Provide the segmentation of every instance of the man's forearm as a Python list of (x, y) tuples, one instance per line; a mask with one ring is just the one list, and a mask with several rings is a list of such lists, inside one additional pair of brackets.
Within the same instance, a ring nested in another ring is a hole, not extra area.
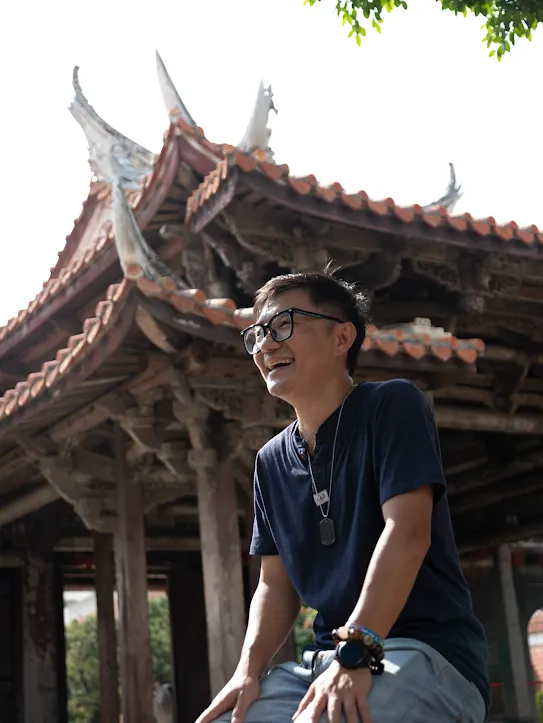
[(411, 592), (430, 543), (424, 538), (405, 537), (401, 531), (391, 525), (385, 527), (372, 556), (360, 597), (349, 619), (350, 622), (356, 622), (372, 630), (384, 639), (398, 618)]
[(284, 642), (293, 627), (300, 608), (300, 598), (290, 589), (286, 595), (284, 589), (278, 589), (261, 581), (258, 585), (251, 603), (247, 630), (238, 669), (259, 678), (265, 671), (271, 660)]

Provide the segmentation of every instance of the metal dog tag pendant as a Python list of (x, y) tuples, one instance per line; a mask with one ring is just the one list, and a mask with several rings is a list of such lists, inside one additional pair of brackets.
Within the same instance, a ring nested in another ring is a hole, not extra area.
[(319, 507), (328, 502), (329, 498), (328, 492), (326, 490), (322, 490), (322, 491), (315, 493), (313, 496), (315, 503)]
[(319, 522), (321, 543), (326, 546), (333, 544), (335, 541), (335, 528), (333, 520), (329, 518), (324, 518)]

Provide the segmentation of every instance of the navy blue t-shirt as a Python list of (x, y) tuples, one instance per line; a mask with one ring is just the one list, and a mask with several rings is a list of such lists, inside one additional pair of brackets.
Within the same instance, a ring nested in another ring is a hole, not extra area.
[[(391, 497), (431, 484), (435, 486), (431, 545), (403, 610), (388, 636), (413, 638), (428, 644), (438, 651), (479, 689), (487, 705), (490, 699), (486, 640), (483, 627), (474, 616), (469, 588), (461, 570), (450, 517), (437, 432), (431, 410), (424, 396), (411, 381), (398, 379), (384, 382), (366, 382), (359, 385), (346, 400), (337, 437), (329, 516), (335, 523), (336, 542), (328, 547), (321, 544), (319, 526), (322, 515), (313, 498), (306, 445), (295, 422), (268, 442), (257, 454), (254, 483), (255, 516), (251, 555), (280, 555), (292, 584), (303, 601), (318, 611), (314, 626), (317, 644), (322, 648), (334, 647), (330, 631), (348, 621), (360, 595), (369, 563), (384, 526), (382, 506)], [(339, 408), (319, 428), (311, 464), (317, 490), (328, 490), (332, 449)]]

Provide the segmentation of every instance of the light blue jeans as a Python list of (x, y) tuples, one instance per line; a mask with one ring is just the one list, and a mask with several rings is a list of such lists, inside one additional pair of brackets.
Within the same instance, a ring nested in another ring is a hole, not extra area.
[[(372, 723), (483, 723), (486, 713), (484, 701), (478, 689), (464, 678), (443, 656), (431, 647), (414, 639), (397, 638), (385, 641), (386, 656), (384, 674), (373, 677), (369, 700)], [(317, 659), (311, 671), (311, 654), (306, 654), (302, 665), (287, 663), (275, 666), (262, 680), (260, 697), (247, 711), (244, 723), (289, 723), (312, 681), (328, 667), (333, 659), (334, 651), (322, 651), (317, 653)], [(229, 712), (217, 719), (216, 723), (228, 723), (231, 717)], [(327, 723), (327, 717), (325, 713), (321, 718), (321, 723)]]

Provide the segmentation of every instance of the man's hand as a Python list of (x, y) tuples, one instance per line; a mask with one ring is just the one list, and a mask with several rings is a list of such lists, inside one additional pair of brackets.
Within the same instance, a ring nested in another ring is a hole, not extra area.
[(350, 670), (341, 667), (338, 662), (334, 661), (327, 670), (320, 675), (311, 685), (307, 693), (301, 702), (293, 718), (298, 723), (318, 723), (322, 714), (327, 711), (329, 723), (340, 723), (342, 711), (347, 723), (371, 723), (371, 719), (368, 701), (368, 695), (371, 688), (372, 680), (371, 672), (366, 668)]
[(207, 709), (197, 719), (196, 723), (210, 723), (223, 714), (232, 710), (232, 715), (231, 719), (232, 723), (243, 723), (245, 714), (249, 706), (258, 698), (260, 687), (259, 680), (244, 674), (236, 673), (226, 685), (218, 694)]

